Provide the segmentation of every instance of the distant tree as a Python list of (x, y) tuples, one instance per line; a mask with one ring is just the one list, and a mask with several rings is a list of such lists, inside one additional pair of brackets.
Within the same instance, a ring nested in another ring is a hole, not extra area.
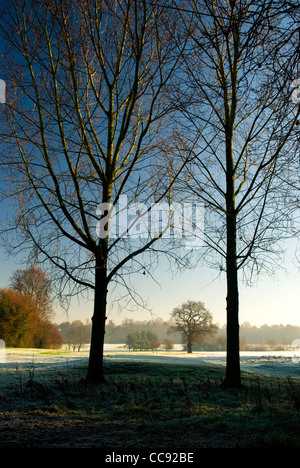
[(61, 333), (63, 337), (64, 343), (68, 344), (70, 350), (71, 349), (80, 351), (81, 347), (85, 344), (89, 342), (90, 337), (91, 325), (87, 324), (83, 324), (79, 319), (75, 321), (62, 323), (59, 327)]
[(34, 298), (39, 309), (40, 315), (42, 320), (49, 320), (53, 316), (53, 312), (51, 298), (51, 283), (46, 274), (40, 267), (35, 265), (25, 270), (19, 269), (14, 272), (10, 280), (10, 284), (11, 288), (22, 294), (30, 296)]
[(8, 347), (43, 348), (59, 348), (63, 342), (62, 337), (56, 325), (47, 320), (43, 320), (41, 316), (40, 311), (35, 299), (30, 295), (26, 295), (12, 289), (0, 289), (0, 335)]
[(174, 345), (172, 341), (170, 339), (166, 338), (165, 338), (163, 346), (166, 351), (170, 351), (170, 350), (174, 349)]
[(59, 331), (58, 327), (54, 324), (49, 321), (41, 321), (40, 325), (37, 332), (34, 337), (34, 348), (51, 349), (57, 349), (61, 347), (63, 343), (63, 338)]
[(133, 350), (137, 349), (136, 345), (137, 341), (135, 336), (136, 334), (136, 332), (133, 332), (127, 335), (126, 343), (126, 347), (127, 346), (129, 350)]
[(22, 294), (11, 289), (0, 289), (0, 336), (5, 342), (7, 347), (35, 347), (35, 343), (34, 338), (38, 333), (41, 323), (37, 305), (34, 299), (30, 296)]
[(169, 332), (180, 332), (182, 337), (182, 341), (187, 344), (188, 353), (192, 353), (193, 344), (202, 341), (205, 335), (211, 335), (217, 332), (217, 326), (212, 321), (212, 314), (207, 310), (202, 302), (189, 301), (182, 304), (181, 306), (174, 309), (171, 314)]
[(152, 351), (156, 350), (160, 347), (160, 343), (157, 337), (156, 336), (152, 337), (149, 341), (149, 347)]
[(137, 331), (131, 333), (127, 335), (126, 344), (129, 349), (137, 351), (138, 350), (152, 350), (157, 349), (160, 345), (159, 341), (156, 335), (150, 331), (148, 331), (142, 330), (141, 332)]
[[(113, 321), (109, 320), (106, 327), (105, 343), (126, 343), (127, 337), (130, 333), (137, 331), (148, 330), (154, 333), (162, 344), (168, 332), (169, 323), (160, 318), (157, 318), (153, 320), (138, 321), (134, 321), (133, 319), (124, 318), (121, 324), (116, 325)], [(172, 343), (180, 343), (180, 336), (177, 332), (177, 334), (168, 335), (168, 338), (174, 342)]]

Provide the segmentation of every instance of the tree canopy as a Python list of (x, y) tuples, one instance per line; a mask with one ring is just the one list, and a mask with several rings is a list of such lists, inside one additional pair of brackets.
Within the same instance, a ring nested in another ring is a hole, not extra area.
[[(161, 235), (152, 235), (147, 229), (145, 238), (137, 233), (128, 239), (128, 223), (118, 222), (120, 230), (114, 237), (114, 209), (119, 221), (125, 213), (136, 218), (129, 222), (135, 226), (139, 217), (135, 203), (141, 193), (144, 202), (157, 203), (169, 190), (180, 168), (171, 173), (165, 154), (170, 158), (170, 145), (172, 130), (171, 112), (176, 108), (175, 100), (169, 101), (167, 87), (180, 57), (180, 44), (177, 40), (176, 18), (158, 4), (139, 0), (118, 1), (104, 0), (71, 1), (51, 0), (44, 2), (13, 0), (3, 6), (0, 25), (1, 40), (5, 49), (2, 70), (10, 84), (5, 110), (4, 129), (6, 148), (1, 163), (6, 172), (7, 190), (16, 202), (17, 211), (10, 234), (13, 248), (29, 249), (31, 256), (46, 264), (62, 297), (69, 298), (74, 294), (88, 290), (94, 294), (94, 310), (89, 365), (87, 381), (103, 382), (103, 347), (105, 331), (107, 295), (112, 280), (127, 288), (127, 271), (140, 272), (141, 266), (137, 257), (151, 247)], [(132, 297), (132, 289), (128, 288), (127, 297)]]
[(140, 331), (142, 332), (136, 331), (138, 332), (133, 332), (127, 335), (126, 346), (131, 350), (137, 351), (138, 350), (142, 351), (143, 350), (154, 350), (158, 348), (159, 348), (160, 344), (158, 340), (157, 335), (150, 331), (144, 330)]
[(57, 327), (49, 321), (42, 319), (39, 308), (35, 300), (32, 296), (23, 294), (12, 289), (0, 289), (0, 335), (7, 347), (43, 348), (54, 348), (62, 346), (62, 338), (58, 331)]
[(217, 325), (214, 324), (212, 315), (206, 308), (203, 302), (188, 301), (172, 310), (169, 331), (172, 332), (177, 332), (181, 333), (183, 343), (187, 344), (188, 353), (192, 353), (193, 344), (201, 342), (205, 336), (214, 334), (217, 330)]
[(38, 307), (41, 318), (45, 320), (50, 320), (53, 316), (53, 312), (51, 298), (51, 282), (44, 271), (36, 265), (35, 265), (23, 270), (19, 269), (14, 272), (10, 280), (10, 284), (11, 288), (20, 293), (30, 296), (34, 298)]

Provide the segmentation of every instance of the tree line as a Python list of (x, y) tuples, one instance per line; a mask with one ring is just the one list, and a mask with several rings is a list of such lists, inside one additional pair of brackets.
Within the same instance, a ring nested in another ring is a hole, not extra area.
[[(119, 344), (128, 345), (128, 349), (156, 349), (160, 347), (163, 349), (173, 349), (172, 345), (181, 344), (187, 351), (187, 347), (183, 341), (180, 333), (169, 333), (171, 322), (158, 318), (152, 320), (138, 321), (126, 318), (120, 324), (116, 324), (111, 320), (108, 321), (108, 332), (105, 338), (105, 344)], [(254, 345), (255, 349), (282, 349), (291, 345), (292, 341), (300, 337), (300, 327), (292, 325), (263, 325), (259, 327), (251, 325), (248, 321), (240, 325), (240, 350), (252, 350)], [(62, 335), (64, 344), (67, 344), (69, 349), (80, 350), (83, 344), (89, 344), (91, 329), (91, 322), (84, 323), (79, 320), (71, 322), (67, 322), (57, 325), (59, 331)], [(226, 351), (226, 326), (217, 327), (216, 333), (211, 336), (207, 336), (200, 343), (196, 343), (192, 346), (194, 351)], [(149, 346), (149, 337), (155, 338), (155, 344), (157, 348)], [(135, 340), (135, 346), (132, 345), (132, 340)], [(146, 343), (146, 347), (141, 343)]]

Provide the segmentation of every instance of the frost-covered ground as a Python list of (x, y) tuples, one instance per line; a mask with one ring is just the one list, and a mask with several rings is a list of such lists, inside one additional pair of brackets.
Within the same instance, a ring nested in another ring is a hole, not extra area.
[[(88, 359), (89, 351), (87, 347), (78, 352), (70, 352), (63, 349), (59, 351), (28, 349), (12, 349), (10, 348), (3, 350), (0, 356), (0, 385), (5, 373), (5, 369), (22, 369), (47, 367), (52, 368), (81, 364)], [(159, 351), (155, 352), (130, 352), (122, 345), (111, 345), (105, 345), (105, 359), (108, 361), (119, 361), (117, 362), (136, 361), (176, 364), (191, 364), (197, 366), (205, 364), (226, 365), (226, 352), (196, 352), (189, 354), (181, 350), (181, 346), (177, 346), (172, 352)], [(241, 360), (241, 369), (248, 372), (250, 371), (264, 375), (270, 375), (274, 377), (283, 377), (287, 376), (300, 378), (300, 361), (298, 356), (292, 351), (244, 352), (240, 352)]]
[[(249, 372), (253, 372), (265, 375), (271, 375), (274, 377), (283, 377), (287, 376), (300, 378), (300, 366), (299, 351), (297, 354), (293, 351), (272, 351), (260, 352), (251, 351), (240, 353), (241, 370)], [(143, 360), (167, 363), (202, 365), (208, 363), (216, 365), (226, 365), (226, 352), (195, 352), (191, 354), (181, 351), (179, 346), (177, 350), (171, 352), (139, 353), (130, 353), (120, 347), (119, 349), (112, 345), (106, 347), (106, 359), (129, 360)]]
[[(129, 352), (123, 345), (106, 345), (105, 350), (106, 369), (110, 378), (107, 386), (97, 388), (81, 385), (81, 378), (85, 377), (89, 353), (88, 347), (79, 352), (27, 349), (2, 349), (0, 356), (0, 448), (102, 448), (106, 449), (161, 448), (183, 447), (188, 448), (288, 448), (300, 448), (299, 398), (300, 363), (293, 359), (293, 352), (241, 352), (241, 367), (248, 375), (244, 376), (245, 388), (233, 393), (217, 384), (225, 373), (219, 369), (226, 364), (226, 354), (222, 352), (198, 352), (188, 354), (179, 347), (170, 352)], [(273, 378), (256, 379), (256, 373)], [(255, 372), (254, 379), (249, 375), (251, 371)], [(162, 369), (158, 364), (168, 364)]]

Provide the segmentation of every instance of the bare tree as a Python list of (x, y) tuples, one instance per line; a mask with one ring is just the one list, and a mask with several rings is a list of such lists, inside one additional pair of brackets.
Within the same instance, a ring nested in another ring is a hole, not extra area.
[(191, 354), (194, 343), (202, 342), (205, 336), (214, 334), (217, 330), (217, 326), (212, 321), (213, 317), (202, 302), (188, 301), (187, 302), (176, 308), (172, 311), (169, 330), (170, 333), (180, 333), (182, 337), (183, 343), (187, 343), (187, 352)]
[[(94, 307), (89, 364), (87, 380), (91, 382), (101, 382), (105, 380), (103, 372), (103, 350), (108, 286), (112, 280), (124, 284), (127, 277), (126, 272), (144, 271), (145, 266), (137, 257), (153, 245), (162, 235), (144, 237), (135, 231), (136, 236), (128, 237), (128, 226), (123, 226), (121, 218), (140, 197), (157, 202), (168, 193), (176, 174), (171, 176), (166, 165), (163, 172), (155, 170), (161, 164), (159, 156), (171, 135), (170, 121), (166, 115), (177, 106), (170, 104), (164, 91), (180, 57), (179, 45), (174, 39), (176, 35), (176, 19), (162, 8), (142, 0), (96, 0), (76, 1), (48, 0), (43, 2), (14, 0), (7, 4), (1, 18), (1, 34), (5, 50), (2, 56), (2, 70), (8, 85), (6, 112), (6, 131), (2, 133), (6, 148), (2, 156), (2, 163), (10, 177), (9, 182), (18, 205), (16, 224), (10, 234), (16, 233), (17, 243), (23, 251), (28, 246), (32, 260), (50, 262), (55, 268), (53, 277), (59, 285), (61, 294), (71, 295), (87, 289), (94, 292)], [(164, 192), (157, 197), (156, 188), (167, 176)], [(141, 214), (136, 212), (132, 224), (136, 229)], [(115, 235), (116, 217), (122, 229)]]
[(67, 322), (60, 324), (59, 329), (63, 337), (64, 341), (68, 346), (69, 351), (72, 347), (73, 352), (77, 347), (78, 353), (83, 345), (89, 342), (90, 334), (90, 326), (83, 324), (80, 320), (76, 320), (71, 323)]
[(23, 294), (34, 298), (38, 307), (40, 314), (41, 320), (50, 320), (53, 315), (53, 311), (51, 297), (51, 283), (44, 271), (36, 265), (24, 270), (19, 269), (14, 272), (10, 280), (10, 287), (16, 291)]
[(163, 343), (163, 347), (166, 351), (170, 351), (174, 349), (174, 344), (170, 339), (166, 338), (165, 338)]
[(251, 281), (255, 273), (274, 272), (273, 254), (279, 255), (281, 249), (278, 243), (288, 225), (288, 208), (282, 198), (282, 181), (277, 177), (287, 160), (286, 155), (290, 148), (299, 112), (291, 112), (290, 85), (297, 61), (298, 36), (295, 29), (290, 29), (289, 18), (277, 8), (278, 4), (271, 0), (258, 3), (251, 0), (205, 1), (192, 3), (189, 10), (179, 8), (185, 29), (190, 38), (187, 49), (181, 87), (185, 100), (189, 102), (189, 107), (183, 107), (185, 125), (186, 145), (194, 154), (193, 163), (189, 167), (184, 190), (188, 189), (205, 203), (205, 248), (202, 252), (204, 259), (221, 272), (226, 271), (227, 289), (227, 361), (225, 385), (240, 386), (238, 272), (243, 271), (245, 280)]

